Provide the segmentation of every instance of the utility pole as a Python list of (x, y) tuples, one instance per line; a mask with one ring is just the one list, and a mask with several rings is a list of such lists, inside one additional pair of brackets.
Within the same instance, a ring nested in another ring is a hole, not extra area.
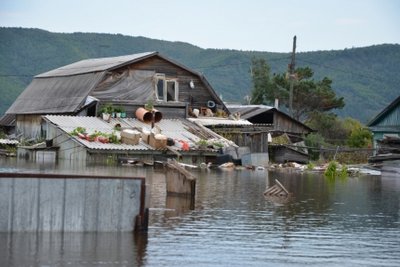
[(289, 102), (289, 108), (290, 114), (293, 118), (293, 89), (295, 77), (295, 59), (296, 41), (296, 36), (294, 36), (293, 41), (293, 47), (292, 51), (291, 62), (289, 65), (289, 75), (290, 83)]

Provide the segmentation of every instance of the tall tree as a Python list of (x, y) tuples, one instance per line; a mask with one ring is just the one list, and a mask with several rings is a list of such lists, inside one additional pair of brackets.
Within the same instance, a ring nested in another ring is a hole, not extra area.
[[(293, 117), (298, 120), (303, 120), (309, 117), (311, 111), (318, 111), (323, 112), (345, 107), (343, 97), (338, 98), (331, 87), (333, 81), (326, 77), (319, 81), (313, 79), (314, 74), (311, 68), (306, 67), (304, 68), (297, 68), (295, 72), (295, 79), (293, 93)], [(252, 103), (257, 104), (272, 104), (277, 97), (284, 106), (290, 107), (289, 98), (289, 94), (290, 82), (287, 73), (274, 75), (271, 79), (269, 72), (269, 67), (264, 59), (253, 59), (252, 64), (252, 78), (253, 82)]]
[(267, 104), (266, 96), (268, 96), (270, 92), (271, 83), (270, 78), (270, 68), (265, 59), (259, 58), (252, 58), (251, 75), (253, 87), (252, 91), (251, 102), (253, 104)]

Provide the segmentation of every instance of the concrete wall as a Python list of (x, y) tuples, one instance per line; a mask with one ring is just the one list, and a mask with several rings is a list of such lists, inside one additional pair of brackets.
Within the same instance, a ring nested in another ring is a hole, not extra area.
[(145, 193), (144, 178), (98, 177), (84, 176), (36, 174), (8, 174), (0, 173), (0, 231), (14, 232), (25, 231), (55, 231), (88, 232), (97, 231), (101, 232), (108, 231), (133, 231), (137, 227), (136, 220), (141, 224), (145, 215)]

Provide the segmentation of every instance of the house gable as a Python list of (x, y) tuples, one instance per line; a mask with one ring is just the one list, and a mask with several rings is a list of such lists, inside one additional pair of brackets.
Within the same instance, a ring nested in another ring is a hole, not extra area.
[(375, 118), (370, 121), (367, 125), (373, 132), (395, 132), (400, 133), (400, 96), (391, 103), (376, 116)]
[(313, 131), (313, 130), (301, 122), (294, 119), (288, 115), (284, 113), (273, 107), (262, 105), (232, 105), (228, 107), (232, 113), (239, 112), (242, 119), (246, 119), (254, 124), (268, 124), (272, 125), (273, 130), (276, 131), (286, 132), (298, 134), (307, 134)]

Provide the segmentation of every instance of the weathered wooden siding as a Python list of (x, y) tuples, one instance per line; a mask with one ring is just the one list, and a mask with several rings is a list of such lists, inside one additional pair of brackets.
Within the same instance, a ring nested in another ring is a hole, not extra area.
[(308, 163), (309, 159), (308, 155), (298, 152), (283, 145), (272, 145), (274, 146), (270, 146), (270, 150), (269, 155), (272, 162), (277, 163), (296, 162), (306, 164), (304, 163)]
[(61, 231), (65, 232), (98, 231), (133, 231), (135, 227), (135, 220), (144, 214), (145, 188), (143, 190), (144, 178), (99, 177), (95, 176), (90, 177), (35, 174), (9, 174), (1, 173), (0, 178), (0, 231), (14, 232), (27, 231)]
[(400, 125), (400, 105), (397, 106), (397, 107), (393, 109), (389, 112), (383, 117), (377, 123), (373, 125), (373, 127), (391, 128), (398, 128)]
[(16, 118), (16, 133), (17, 135), (22, 133), (25, 139), (32, 139), (30, 138), (36, 139), (40, 137), (41, 135), (41, 119), (42, 121), (41, 115), (25, 115), (21, 114), (23, 115), (17, 115)]
[(274, 130), (290, 133), (303, 134), (308, 134), (310, 131), (302, 126), (303, 125), (294, 122), (294, 120), (275, 112), (274, 115), (274, 119), (273, 123), (274, 127)]
[[(177, 78), (179, 83), (179, 101), (187, 103), (194, 108), (206, 107), (209, 100), (213, 101), (217, 104), (219, 104), (217, 100), (212, 95), (205, 85), (199, 78), (199, 77), (184, 69), (170, 63), (160, 58), (156, 57), (153, 57), (148, 59), (132, 65), (131, 68), (135, 69), (146, 70), (154, 70), (158, 73), (164, 73), (166, 76), (166, 78)], [(195, 87), (194, 89), (190, 88), (189, 83), (192, 79), (193, 80)]]
[(256, 126), (248, 126), (242, 127), (233, 127), (225, 126), (217, 127), (210, 127), (211, 130), (233, 142), (240, 147), (249, 147), (252, 154), (253, 153), (257, 153), (268, 152), (268, 135), (269, 131), (266, 129), (270, 127), (262, 127), (262, 129)]
[[(371, 125), (370, 126), (371, 131), (372, 129), (373, 135), (373, 145), (375, 149), (379, 149), (379, 145), (378, 141), (383, 140), (386, 134), (395, 135), (400, 136), (400, 105), (397, 105), (389, 112), (383, 116), (377, 121)], [(377, 151), (375, 151), (374, 155), (376, 155)]]
[(87, 149), (76, 141), (70, 136), (59, 129), (55, 127), (47, 127), (46, 139), (48, 140), (53, 139), (53, 146), (59, 148), (57, 152), (57, 159), (68, 159), (66, 160), (78, 159), (82, 162), (87, 162)]

